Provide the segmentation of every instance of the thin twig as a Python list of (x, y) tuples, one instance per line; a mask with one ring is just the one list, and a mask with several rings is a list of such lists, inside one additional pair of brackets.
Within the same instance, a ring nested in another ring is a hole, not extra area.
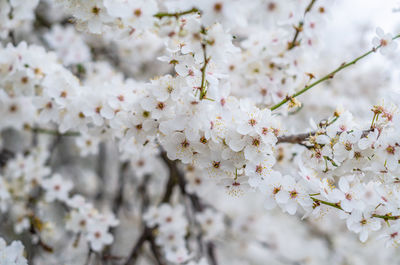
[[(319, 199), (315, 198), (310, 195), (310, 197), (314, 202), (316, 207), (322, 204), (338, 209), (343, 211), (345, 210), (341, 207), (340, 203), (333, 203), (329, 202)], [(376, 214), (372, 214), (372, 216), (370, 217), (383, 219), (387, 221), (388, 220), (396, 220), (400, 219), (400, 216), (392, 216), (391, 214), (381, 215)]]
[(207, 58), (206, 46), (207, 45), (203, 43), (202, 46), (204, 63), (201, 69), (202, 76), (200, 90), (200, 100), (205, 99), (206, 97), (207, 92), (206, 81), (206, 73), (207, 67), (209, 60), (209, 58)]
[(130, 254), (125, 263), (125, 265), (131, 265), (135, 264), (138, 257), (141, 249), (143, 245), (148, 239), (152, 232), (152, 229), (145, 227), (142, 233), (139, 237), (132, 250), (130, 253)]
[[(375, 47), (348, 63), (343, 63), (337, 68), (333, 71), (321, 78), (311, 84), (306, 86), (301, 90), (297, 92), (290, 96), (288, 96), (280, 102), (270, 108), (272, 111), (277, 109), (289, 101), (294, 100), (292, 99), (304, 93), (313, 87), (327, 80), (332, 79), (335, 75), (335, 74), (348, 67), (355, 64), (360, 60), (375, 52), (382, 47), (382, 45), (378, 45), (380, 46)], [(400, 37), (400, 34), (396, 36), (392, 39), (394, 40)]]
[[(298, 37), (300, 32), (303, 30), (304, 18), (303, 19), (303, 20), (299, 22), (298, 26), (295, 26), (295, 34), (292, 41), (288, 43), (288, 50), (290, 50), (299, 45), (297, 43), (297, 39)], [(311, 0), (311, 1), (307, 7), (306, 8), (304, 13), (304, 17), (309, 12), (310, 12), (313, 6), (316, 1), (317, 0)]]

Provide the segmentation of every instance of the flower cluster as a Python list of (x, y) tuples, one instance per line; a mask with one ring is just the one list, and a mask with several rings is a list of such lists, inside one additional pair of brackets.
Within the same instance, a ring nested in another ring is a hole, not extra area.
[[(327, 55), (344, 53), (340, 49), (323, 45), (333, 7), (331, 1), (299, 0), (278, 1), (178, 0), (72, 0), (40, 1), (0, 0), (0, 209), (7, 218), (4, 227), (18, 239), (30, 238), (29, 252), (40, 246), (43, 255), (28, 254), (34, 264), (66, 263), (74, 265), (75, 260), (59, 260), (57, 254), (68, 248), (87, 264), (127, 259), (126, 264), (134, 264), (148, 241), (152, 256), (160, 263), (196, 265), (216, 264), (217, 256), (225, 264), (261, 264), (265, 262), (295, 264), (300, 263), (321, 264), (321, 260), (332, 260), (332, 264), (351, 263), (349, 252), (359, 247), (344, 231), (351, 230), (364, 243), (375, 236), (385, 239), (387, 247), (400, 244), (400, 178), (400, 137), (399, 94), (387, 88), (396, 84), (378, 63), (365, 71), (373, 80), (355, 74), (342, 79), (336, 74), (377, 51), (395, 57), (397, 35), (386, 34), (379, 27), (368, 51), (334, 69), (325, 68), (333, 62)], [(10, 264), (26, 264), (21, 243), (12, 243), (9, 247), (0, 239), (0, 257)], [(314, 236), (306, 245), (315, 251), (295, 252), (304, 243), (305, 233)], [(318, 85), (327, 87), (309, 98), (299, 97)], [(136, 243), (132, 244), (129, 232), (143, 228), (143, 232)], [(339, 253), (337, 245), (353, 245)], [(153, 260), (143, 256), (142, 264), (152, 264)], [(60, 249), (56, 241), (69, 238)], [(376, 104), (377, 96), (385, 96), (383, 103)], [(56, 254), (42, 262), (54, 248)], [(121, 246), (132, 246), (130, 253)], [(271, 211), (261, 214), (260, 207)], [(223, 255), (215, 255), (216, 247)], [(355, 94), (361, 98), (353, 103)], [(393, 256), (389, 250), (382, 255)], [(25, 33), (32, 26), (32, 34)]]
[(14, 30), (25, 30), (29, 29), (30, 25), (33, 20), (35, 16), (34, 11), (38, 4), (40, 0), (33, 0), (28, 2), (19, 0), (8, 1), (6, 0), (2, 0), (0, 3), (1, 12), (0, 10), (0, 39), (4, 39), (8, 37), (9, 33)]
[(190, 257), (187, 249), (185, 245), (185, 236), (187, 232), (187, 221), (184, 215), (184, 209), (182, 205), (178, 205), (172, 208), (169, 204), (163, 204), (158, 207), (151, 207), (144, 216), (144, 219), (148, 227), (157, 229), (156, 242), (158, 246), (162, 247), (166, 254), (166, 258), (171, 262), (178, 263), (186, 262)]
[(148, 28), (148, 27), (154, 23), (155, 17), (152, 16), (157, 13), (158, 9), (156, 1), (152, 0), (148, 1), (143, 0), (137, 1), (123, 1), (101, 0), (90, 1), (74, 0), (70, 0), (66, 1), (58, 1), (62, 5), (66, 12), (72, 14), (77, 20), (78, 26), (84, 29), (88, 29), (91, 33), (99, 34), (103, 31), (105, 27), (109, 27), (121, 30), (121, 34), (124, 36), (129, 36)]
[(9, 245), (8, 246), (3, 238), (0, 238), (0, 264), (9, 265), (26, 265), (28, 264), (26, 259), (24, 256), (24, 247), (20, 241), (14, 241)]
[(77, 234), (84, 235), (89, 243), (92, 250), (99, 252), (103, 250), (104, 246), (109, 245), (113, 242), (113, 236), (109, 233), (109, 229), (118, 225), (119, 223), (112, 214), (105, 215), (98, 212), (98, 210), (94, 208), (92, 204), (87, 202), (82, 196), (76, 195), (67, 201), (67, 204), (71, 209), (68, 215), (66, 223), (66, 229), (71, 231)]
[[(64, 227), (74, 233), (84, 235), (90, 244), (92, 250), (97, 251), (101, 251), (104, 246), (112, 243), (113, 238), (108, 232), (110, 227), (114, 227), (119, 224), (113, 215), (108, 214), (106, 215), (100, 213), (94, 208), (92, 204), (87, 202), (85, 198), (79, 195), (69, 195), (74, 186), (71, 181), (59, 174), (50, 175), (52, 170), (45, 165), (49, 158), (47, 152), (39, 149), (35, 150), (31, 150), (30, 154), (25, 155), (18, 153), (14, 159), (9, 160), (0, 176), (1, 190), (0, 199), (3, 215), (7, 212), (14, 223), (14, 231), (19, 234), (25, 231), (33, 230), (40, 234), (47, 226), (50, 230), (51, 221), (40, 220), (39, 214), (45, 206), (41, 203), (62, 203), (67, 211), (68, 218)], [(31, 206), (33, 201), (34, 207)]]

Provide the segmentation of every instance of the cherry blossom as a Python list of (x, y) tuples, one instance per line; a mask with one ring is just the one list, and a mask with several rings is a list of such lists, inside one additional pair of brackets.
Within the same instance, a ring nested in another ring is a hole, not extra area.
[[(190, 0), (38, 0), (32, 1), (0, 0), (0, 208), (2, 215), (0, 245), (0, 264), (137, 264), (184, 264), (188, 265), (247, 264), (367, 264), (398, 264), (400, 259), (392, 247), (399, 245), (400, 193), (400, 141), (398, 132), (400, 128), (397, 56), (394, 52), (400, 35), (394, 31), (386, 34), (379, 26), (371, 43), (366, 38), (381, 21), (359, 21), (351, 14), (356, 8), (362, 15), (372, 3), (364, 1), (362, 7), (342, 1), (310, 0), (264, 1)], [(379, 3), (371, 14), (388, 17), (389, 3)], [(341, 13), (348, 18), (344, 26), (340, 17)], [(398, 28), (396, 20), (391, 20), (392, 28)], [(378, 50), (388, 57), (375, 56)]]

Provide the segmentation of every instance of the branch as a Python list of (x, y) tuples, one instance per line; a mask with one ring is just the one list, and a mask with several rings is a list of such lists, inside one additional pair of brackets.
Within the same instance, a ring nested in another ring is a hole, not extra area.
[(308, 133), (299, 134), (295, 135), (283, 136), (278, 137), (278, 139), (277, 144), (281, 143), (285, 143), (300, 144), (305, 141), (308, 140), (309, 137), (315, 136), (316, 132), (310, 132)]
[(139, 237), (132, 250), (126, 262), (125, 261), (125, 265), (135, 264), (138, 257), (139, 257), (139, 253), (144, 243), (148, 240), (152, 233), (152, 229), (145, 227), (142, 233)]
[(125, 162), (120, 165), (118, 180), (119, 181), (118, 186), (119, 184), (118, 188), (116, 196), (115, 196), (112, 204), (112, 208), (115, 215), (118, 216), (118, 213), (121, 207), (124, 203), (124, 188), (126, 183), (125, 182), (125, 173), (129, 166), (129, 162)]
[(206, 98), (207, 91), (206, 86), (206, 71), (209, 60), (209, 58), (207, 58), (206, 48), (206, 44), (203, 43), (202, 46), (203, 53), (204, 59), (204, 63), (201, 69), (202, 75), (200, 91), (200, 100), (201, 100)]
[[(277, 140), (277, 144), (284, 143), (301, 144), (306, 141), (310, 139), (309, 138), (316, 135), (318, 133), (314, 131), (313, 132), (298, 134), (294, 135), (282, 136), (277, 137), (278, 141)], [(367, 136), (369, 132), (373, 131), (373, 128), (371, 129), (364, 130), (361, 136), (361, 138), (363, 138)], [(337, 132), (337, 135), (339, 135), (343, 132)]]
[(171, 13), (164, 12), (160, 12), (154, 15), (154, 17), (161, 19), (161, 18), (166, 17), (173, 17), (178, 18), (184, 15), (190, 14), (193, 13), (200, 13), (202, 12), (198, 9), (194, 7), (191, 9), (186, 11)]
[[(340, 210), (344, 211), (342, 207), (341, 208), (340, 203), (333, 203), (329, 202), (319, 199), (312, 197), (312, 195), (309, 195), (312, 200), (314, 201), (315, 205), (315, 207), (320, 206), (318, 205), (322, 204), (339, 209)], [(385, 221), (390, 220), (396, 220), (400, 219), (400, 216), (393, 216), (389, 213), (385, 215), (372, 214), (372, 216), (370, 217), (384, 219)]]
[(172, 161), (167, 157), (166, 152), (161, 152), (161, 157), (168, 167), (170, 171), (170, 180), (174, 178), (175, 184), (176, 185), (177, 183), (179, 187), (182, 194), (189, 199), (195, 211), (199, 212), (203, 211), (205, 207), (198, 196), (195, 194), (191, 194), (187, 193), (186, 188), (186, 181), (182, 173), (178, 169), (176, 161)]
[[(197, 195), (188, 193), (186, 189), (186, 181), (183, 175), (178, 168), (176, 161), (171, 161), (167, 156), (165, 151), (161, 152), (161, 157), (168, 167), (170, 171), (170, 176), (176, 179), (178, 185), (182, 194), (189, 199), (193, 208), (195, 212), (202, 212), (206, 206)], [(206, 242), (205, 245), (206, 245), (207, 255), (211, 265), (218, 265), (215, 250), (215, 246), (213, 242)], [(202, 240), (200, 237), (200, 243)]]
[[(144, 243), (149, 242), (151, 250), (156, 260), (158, 265), (164, 265), (158, 247), (155, 242), (153, 232), (155, 228), (150, 228), (146, 226), (143, 229), (142, 233), (139, 237), (128, 257), (124, 265), (132, 265), (136, 263), (138, 257)], [(163, 198), (162, 197), (162, 202), (165, 203), (169, 202), (173, 193), (173, 189), (178, 184), (177, 179), (178, 169), (176, 166), (172, 166), (168, 165), (170, 169), (170, 173), (168, 181), (166, 185)], [(146, 198), (147, 196), (145, 187), (147, 182), (144, 179), (143, 187), (139, 187), (141, 193), (143, 197), (143, 205), (148, 203)], [(173, 164), (174, 163), (168, 159), (169, 163)], [(162, 155), (167, 156), (162, 151)]]
[[(360, 60), (375, 52), (383, 46), (381, 45), (378, 46), (373, 48), (367, 52), (356, 58), (350, 62), (341, 64), (340, 66), (333, 71), (326, 75), (320, 79), (307, 86), (306, 86), (301, 90), (290, 96), (288, 96), (280, 102), (270, 108), (272, 111), (277, 109), (289, 101), (298, 96), (304, 93), (313, 87), (325, 81), (333, 78), (335, 74), (348, 67), (352, 65), (357, 63)], [(400, 37), (400, 33), (399, 35), (398, 35), (391, 39), (394, 40)]]
[(218, 265), (216, 255), (215, 246), (213, 242), (208, 242), (206, 246), (207, 250), (207, 254), (209, 258), (209, 260), (211, 264), (212, 265)]
[(6, 149), (2, 149), (4, 150), (1, 150), (0, 155), (0, 167), (1, 167), (5, 166), (8, 160), (13, 158), (16, 155), (13, 152)]
[[(299, 22), (298, 26), (296, 27), (295, 25), (295, 33), (294, 37), (292, 41), (288, 43), (288, 50), (290, 50), (299, 45), (297, 43), (297, 39), (298, 37), (300, 32), (303, 30), (304, 18), (303, 19), (303, 20)], [(310, 12), (313, 6), (316, 1), (317, 0), (311, 0), (311, 1), (307, 7), (306, 8), (304, 13), (304, 17), (309, 12)]]

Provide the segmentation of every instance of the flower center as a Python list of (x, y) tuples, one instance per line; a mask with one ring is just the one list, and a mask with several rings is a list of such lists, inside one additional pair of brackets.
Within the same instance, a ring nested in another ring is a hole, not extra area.
[(258, 122), (254, 119), (250, 119), (248, 123), (250, 124), (248, 125), (255, 126), (257, 123)]
[(351, 151), (352, 149), (352, 144), (350, 142), (346, 142), (345, 144), (345, 148), (347, 151)]
[(281, 187), (274, 187), (273, 192), (274, 195), (278, 193), (281, 189)]
[(254, 140), (253, 138), (252, 144), (257, 147), (260, 145), (260, 140), (256, 138)]
[(218, 169), (220, 166), (220, 162), (214, 161), (213, 160), (213, 164), (212, 162), (214, 168)]
[(387, 153), (392, 154), (390, 155), (394, 155), (395, 151), (395, 150), (394, 146), (389, 145), (386, 149)]
[(184, 149), (185, 148), (189, 147), (190, 144), (189, 143), (186, 139), (182, 142), (181, 141), (181, 145)]

